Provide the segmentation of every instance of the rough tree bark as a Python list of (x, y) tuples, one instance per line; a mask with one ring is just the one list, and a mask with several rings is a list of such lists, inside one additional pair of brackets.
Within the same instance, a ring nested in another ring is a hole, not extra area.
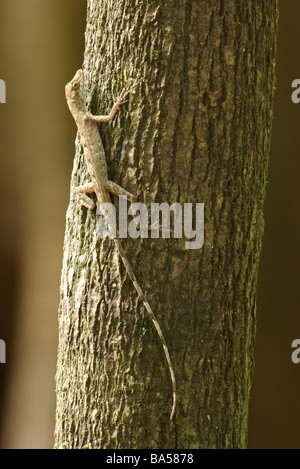
[[(277, 17), (277, 2), (273, 0), (184, 0), (180, 1), (140, 0), (92, 0), (88, 5), (84, 66), (87, 82), (87, 102), (93, 113), (106, 113), (122, 88), (132, 90), (129, 101), (111, 125), (101, 125), (100, 130), (106, 151), (110, 178), (137, 196), (141, 202), (205, 202), (205, 243), (201, 250), (182, 250), (182, 245), (173, 239), (123, 240), (123, 246), (163, 329), (175, 367), (178, 389), (178, 403), (174, 425), (170, 424), (171, 387), (168, 369), (159, 339), (115, 251), (108, 241), (100, 241), (96, 235), (96, 215), (78, 207), (78, 199), (72, 196), (67, 215), (59, 321), (59, 341), (57, 375), (56, 447), (80, 448), (244, 448), (247, 443), (247, 418), (253, 359), (257, 270), (263, 232), (263, 211), (271, 130)], [(89, 180), (80, 144), (78, 140), (71, 187)]]

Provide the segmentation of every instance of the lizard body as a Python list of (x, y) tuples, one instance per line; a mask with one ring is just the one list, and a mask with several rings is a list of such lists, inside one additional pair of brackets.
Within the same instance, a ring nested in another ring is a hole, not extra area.
[[(68, 105), (77, 126), (80, 137), (83, 145), (85, 157), (92, 182), (76, 188), (75, 190), (83, 199), (83, 204), (91, 210), (95, 208), (95, 203), (85, 194), (95, 192), (98, 203), (111, 203), (110, 193), (126, 196), (129, 200), (134, 201), (135, 197), (112, 181), (108, 181), (108, 174), (105, 153), (100, 135), (96, 124), (99, 122), (107, 122), (113, 119), (121, 105), (123, 104), (128, 93), (122, 93), (117, 99), (109, 114), (102, 116), (95, 116), (85, 110), (84, 93), (83, 85), (84, 81), (83, 72), (80, 68), (76, 73), (74, 77), (66, 86), (66, 97)], [(166, 342), (160, 326), (152, 309), (141, 287), (138, 282), (130, 264), (125, 254), (120, 241), (117, 237), (113, 239), (128, 274), (142, 302), (150, 317), (162, 343), (168, 365), (172, 383), (173, 395), (173, 400), (170, 420), (172, 421), (174, 415), (176, 403), (176, 381), (172, 363)]]

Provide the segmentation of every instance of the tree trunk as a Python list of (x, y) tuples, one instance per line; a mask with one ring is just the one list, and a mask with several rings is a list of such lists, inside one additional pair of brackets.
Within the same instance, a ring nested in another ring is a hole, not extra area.
[[(88, 105), (94, 114), (106, 114), (122, 87), (131, 90), (129, 101), (122, 109), (112, 125), (102, 124), (100, 130), (106, 152), (110, 178), (132, 193), (149, 206), (153, 202), (205, 203), (205, 240), (203, 248), (187, 250), (176, 239), (124, 239), (122, 243), (136, 275), (161, 325), (174, 365), (178, 389), (178, 401), (174, 423), (169, 420), (172, 390), (168, 368), (159, 338), (139, 299), (116, 251), (108, 240), (100, 241), (96, 234), (97, 215), (79, 207), (79, 200), (73, 195), (67, 214), (59, 321), (59, 340), (57, 376), (56, 448), (245, 448), (247, 443), (247, 419), (253, 360), (257, 269), (263, 232), (263, 213), (272, 117), (275, 47), (277, 23), (277, 2), (273, 0), (183, 1), (116, 1), (88, 0), (88, 10), (84, 64)], [(71, 188), (89, 180), (79, 140), (77, 147)]]

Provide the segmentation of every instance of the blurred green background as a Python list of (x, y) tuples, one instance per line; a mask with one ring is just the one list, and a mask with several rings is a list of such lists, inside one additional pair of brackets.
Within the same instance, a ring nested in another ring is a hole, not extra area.
[[(83, 57), (86, 2), (82, 0), (0, 0), (0, 77), (7, 83), (7, 104), (0, 104), (0, 209), (1, 213), (0, 274), (0, 338), (7, 343), (7, 364), (0, 365), (0, 448), (52, 448), (55, 405), (54, 379), (57, 341), (57, 315), (65, 217), (69, 196), (69, 184), (74, 152), (75, 127), (65, 103), (64, 87), (82, 63)], [(249, 448), (300, 448), (300, 400), (297, 393), (300, 382), (300, 366), (291, 362), (291, 342), (300, 336), (299, 294), (300, 252), (298, 243), (300, 232), (299, 151), (300, 106), (291, 102), (291, 82), (300, 76), (300, 65), (298, 56), (300, 0), (281, 1), (277, 61), (277, 88), (275, 98), (273, 133), (265, 211), (266, 226), (259, 275), (256, 363), (250, 408)]]

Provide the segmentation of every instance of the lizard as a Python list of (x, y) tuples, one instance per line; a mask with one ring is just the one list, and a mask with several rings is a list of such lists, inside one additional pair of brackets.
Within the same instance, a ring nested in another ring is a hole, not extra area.
[[(135, 200), (134, 196), (118, 185), (114, 182), (109, 180), (105, 153), (102, 141), (97, 127), (97, 123), (109, 122), (113, 119), (121, 106), (126, 102), (125, 98), (128, 96), (129, 92), (122, 92), (115, 102), (108, 115), (94, 115), (87, 111), (85, 105), (84, 80), (83, 70), (79, 69), (76, 73), (72, 80), (66, 85), (65, 90), (66, 98), (68, 106), (77, 126), (78, 131), (83, 147), (88, 170), (91, 178), (91, 182), (77, 187), (74, 191), (81, 196), (84, 205), (92, 211), (95, 207), (95, 203), (85, 194), (95, 193), (97, 198), (97, 203), (111, 203), (110, 193), (125, 196), (131, 201)], [(130, 263), (124, 251), (119, 238), (114, 237), (113, 240), (129, 277), (133, 284), (138, 295), (150, 317), (159, 337), (163, 347), (169, 370), (172, 384), (172, 409), (170, 415), (171, 423), (174, 416), (177, 396), (175, 375), (167, 344), (160, 326), (154, 313), (134, 273)]]

